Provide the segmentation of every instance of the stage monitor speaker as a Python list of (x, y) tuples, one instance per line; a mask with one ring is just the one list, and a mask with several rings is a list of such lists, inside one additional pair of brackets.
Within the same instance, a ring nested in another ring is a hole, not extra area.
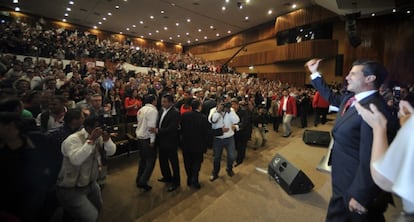
[(300, 170), (294, 166), (292, 164), (279, 154), (276, 154), (268, 166), (268, 173), (289, 195), (296, 194), (301, 194), (310, 192), (313, 189), (314, 185), (310, 179)]

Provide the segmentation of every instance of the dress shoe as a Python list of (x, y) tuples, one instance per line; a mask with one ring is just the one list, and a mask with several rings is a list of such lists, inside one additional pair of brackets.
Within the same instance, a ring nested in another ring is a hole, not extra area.
[(235, 167), (239, 166), (242, 162), (238, 162), (233, 166)]
[(210, 176), (209, 180), (212, 182), (218, 178), (218, 175), (214, 175)]
[(174, 185), (176, 184), (169, 186), (167, 190), (169, 192), (171, 192), (175, 190), (180, 186), (178, 185)]
[(233, 177), (234, 175), (234, 173), (232, 169), (226, 169), (226, 171), (228, 175), (228, 176)]
[(172, 179), (162, 178), (161, 178), (157, 180), (160, 182), (167, 183), (168, 183), (172, 182)]
[(200, 189), (201, 187), (200, 183), (198, 182), (194, 182), (194, 184), (193, 182), (191, 186), (196, 189)]
[(137, 187), (145, 190), (146, 192), (151, 190), (153, 188), (151, 186), (147, 185), (143, 185), (137, 184)]

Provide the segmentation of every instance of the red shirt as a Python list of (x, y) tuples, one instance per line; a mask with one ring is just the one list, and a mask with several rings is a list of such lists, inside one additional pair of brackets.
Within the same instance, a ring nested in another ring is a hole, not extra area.
[[(124, 102), (124, 106), (126, 110), (126, 115), (129, 116), (136, 116), (138, 111), (141, 107), (142, 105), (142, 101), (139, 99), (126, 97)], [(132, 108), (128, 109), (126, 108), (132, 105), (136, 105), (138, 107), (136, 108)]]

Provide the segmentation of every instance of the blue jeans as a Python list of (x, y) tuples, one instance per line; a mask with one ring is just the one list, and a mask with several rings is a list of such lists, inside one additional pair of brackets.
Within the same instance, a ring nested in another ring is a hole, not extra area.
[(227, 153), (227, 170), (232, 170), (233, 164), (236, 158), (236, 152), (235, 147), (234, 136), (227, 138), (215, 138), (213, 143), (214, 161), (214, 168), (212, 174), (217, 176), (220, 170), (220, 166), (223, 149), (225, 148)]

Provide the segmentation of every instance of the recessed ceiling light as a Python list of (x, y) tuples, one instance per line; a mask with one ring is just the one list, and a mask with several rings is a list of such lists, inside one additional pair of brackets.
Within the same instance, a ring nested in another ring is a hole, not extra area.
[(230, 34), (231, 32), (231, 30), (228, 30), (227, 33)]
[(230, 0), (225, 0), (226, 3), (229, 3)]
[(62, 22), (66, 22), (67, 20), (66, 19), (62, 19)]
[(108, 19), (105, 17), (103, 17), (102, 20), (106, 21)]
[(169, 39), (172, 40), (173, 39), (170, 35)]
[(396, 11), (396, 9), (393, 9), (392, 12), (395, 13)]
[(186, 35), (189, 36), (189, 32), (186, 32)]
[(127, 0), (124, 0), (124, 2), (127, 2)]
[(163, 10), (161, 10), (161, 14), (164, 14), (166, 12)]
[(192, 42), (189, 40), (186, 42), (189, 44)]
[(204, 39), (208, 39), (208, 37), (206, 36), (204, 36)]
[(106, 13), (109, 15), (107, 16), (112, 16), (112, 13), (110, 12)]
[(65, 13), (64, 16), (67, 17), (70, 15), (67, 13)]
[(131, 28), (126, 28), (127, 31), (131, 30), (129, 29)]
[(375, 16), (377, 14), (373, 13), (372, 12), (371, 16)]
[(214, 25), (213, 27), (211, 24), (210, 29), (214, 29)]
[(149, 33), (150, 37), (152, 34), (153, 33)]
[(177, 21), (176, 26), (179, 26), (179, 23)]
[(122, 31), (118, 33), (122, 35), (124, 33)]
[(198, 29), (198, 32), (202, 32), (202, 29)]
[(144, 38), (143, 34), (142, 36), (141, 34), (140, 38)]
[(71, 11), (71, 8), (68, 7), (67, 9), (66, 7), (66, 11)]
[(180, 35), (178, 33), (177, 37), (180, 38)]
[(145, 22), (141, 21), (138, 23), (142, 24)]
[(246, 15), (245, 20), (249, 20), (249, 17), (247, 16)]
[(100, 25), (103, 23), (100, 21), (97, 23)]
[(217, 37), (221, 35), (219, 34), (218, 32), (216, 35)]
[(296, 4), (292, 4), (292, 8), (294, 9), (298, 6)]
[(268, 15), (274, 14), (273, 13), (273, 12), (270, 8), (268, 11)]
[(407, 10), (406, 13), (409, 14), (412, 12), (409, 10)]
[(19, 7), (15, 7), (15, 11), (18, 11), (16, 12), (20, 11), (20, 8)]
[(168, 30), (168, 27), (164, 27), (164, 30)]
[(194, 40), (197, 42), (200, 40), (197, 38)]
[(137, 27), (135, 26), (137, 25), (132, 25), (133, 28)]
[(250, 0), (246, 0), (246, 3), (250, 3)]
[(151, 14), (150, 19), (154, 19), (154, 15), (153, 17)]
[(18, 0), (13, 0), (13, 3), (16, 4), (18, 3)]
[(159, 41), (164, 42), (164, 40), (162, 39)]
[(191, 22), (191, 19), (189, 18), (188, 17), (187, 22)]
[(69, 1), (70, 6), (71, 5), (74, 5), (74, 2), (73, 1)]
[(226, 9), (226, 7), (224, 6), (222, 6), (222, 11), (225, 11)]
[(95, 25), (95, 26), (92, 27), (95, 29), (99, 28)]
[(117, 5), (116, 4), (115, 9), (119, 9), (120, 7), (121, 6)]
[(156, 30), (156, 33), (159, 33), (159, 30)]

